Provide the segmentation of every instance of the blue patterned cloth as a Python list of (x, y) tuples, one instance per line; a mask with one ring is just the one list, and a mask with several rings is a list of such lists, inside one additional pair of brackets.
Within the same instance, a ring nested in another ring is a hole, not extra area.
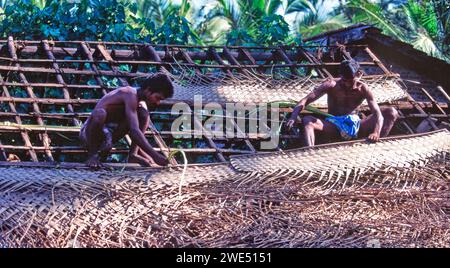
[(342, 138), (346, 140), (350, 140), (357, 137), (360, 126), (360, 122), (361, 120), (357, 114), (350, 114), (352, 115), (337, 116), (327, 117), (325, 120), (334, 124), (335, 124), (339, 131)]

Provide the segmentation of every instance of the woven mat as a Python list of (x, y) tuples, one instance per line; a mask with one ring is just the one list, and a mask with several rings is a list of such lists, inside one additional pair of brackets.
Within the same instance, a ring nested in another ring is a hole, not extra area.
[[(94, 189), (100, 185), (113, 185), (119, 181), (122, 183), (128, 183), (137, 187), (158, 187), (161, 185), (179, 185), (183, 167), (178, 166), (163, 169), (157, 168), (127, 171), (118, 171), (81, 169), (71, 168), (64, 169), (46, 168), (36, 168), (18, 167), (0, 168), (1, 172), (0, 183), (0, 192), (7, 189), (15, 191), (25, 188), (30, 189), (39, 189), (43, 187), (53, 187), (55, 186), (68, 189), (73, 188), (79, 188)], [(222, 180), (236, 174), (236, 172), (229, 164), (212, 164), (206, 165), (189, 166), (184, 175), (183, 184), (187, 184)]]
[(247, 172), (271, 172), (279, 170), (284, 170), (322, 172), (326, 171), (345, 172), (349, 170), (361, 170), (387, 168), (406, 168), (419, 164), (424, 164), (424, 161), (428, 158), (450, 152), (450, 134), (446, 129), (433, 132), (399, 137), (393, 137), (385, 138), (376, 143), (371, 143), (363, 141), (355, 141), (331, 144), (307, 148), (295, 149), (281, 152), (271, 153), (263, 153), (252, 155), (244, 155), (232, 156), (230, 161), (232, 166), (240, 171)]
[[(435, 162), (430, 161), (449, 149), (449, 134), (446, 130), (403, 138), (390, 138), (369, 146), (360, 142), (356, 142), (290, 151), (283, 154), (277, 153), (232, 157), (232, 164), (197, 165), (188, 167), (183, 178), (183, 167), (129, 171), (10, 167), (0, 167), (0, 247), (306, 247), (363, 247), (378, 243), (382, 246), (440, 246), (449, 247), (450, 235), (448, 208), (448, 179), (449, 169), (448, 158)], [(306, 177), (302, 169), (321, 166), (322, 171), (334, 170), (341, 165), (340, 159), (345, 156), (343, 149), (354, 148), (353, 157), (359, 157), (353, 167), (357, 170), (362, 164), (375, 165), (375, 159), (384, 163), (392, 157), (402, 158), (390, 163), (393, 167), (383, 173), (367, 168), (350, 183), (342, 183), (339, 177), (319, 183), (321, 172), (312, 172)], [(413, 163), (428, 162), (427, 166), (405, 165), (409, 161)], [(405, 164), (403, 168), (394, 168), (396, 163)], [(277, 172), (282, 168), (290, 172)]]
[[(278, 101), (300, 100), (304, 97), (324, 80), (314, 80), (306, 78), (301, 78), (294, 80), (290, 79), (280, 80), (273, 80), (262, 81), (245, 79), (243, 80), (221, 80), (205, 83), (202, 81), (192, 81), (184, 82), (180, 81), (175, 83), (175, 91), (173, 99), (183, 101), (194, 101), (194, 95), (201, 95), (203, 103), (213, 102), (220, 103), (266, 103)], [(375, 98), (378, 103), (386, 103), (405, 98), (406, 96), (405, 91), (399, 87), (395, 80), (383, 79), (377, 80), (367, 80), (365, 81), (374, 94)], [(327, 107), (327, 98), (324, 96), (314, 102), (313, 105), (320, 107)], [(367, 105), (365, 100), (362, 105)]]

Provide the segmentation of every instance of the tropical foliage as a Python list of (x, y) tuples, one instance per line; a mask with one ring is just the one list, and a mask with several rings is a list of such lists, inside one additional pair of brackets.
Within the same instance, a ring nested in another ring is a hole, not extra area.
[(337, 0), (331, 1), (313, 0), (203, 0), (200, 4), (191, 0), (81, 0), (77, 1), (61, 0), (0, 0), (0, 31), (3, 39), (8, 35), (23, 39), (96, 40), (132, 42), (144, 42), (190, 44), (269, 45), (299, 43), (302, 39), (325, 31), (337, 29), (359, 22), (373, 24), (382, 29), (384, 33), (411, 44), (418, 49), (437, 57), (448, 60), (450, 56), (450, 1), (416, 0)]
[(345, 27), (349, 25), (349, 21), (342, 15), (333, 15), (322, 13), (324, 2), (323, 0), (290, 0), (287, 7), (286, 14), (296, 14), (295, 24), (294, 26), (297, 32), (307, 37), (315, 35), (325, 31), (333, 30)]
[(429, 0), (415, 1), (411, 0), (405, 1), (380, 1), (383, 3), (378, 3), (367, 0), (349, 0), (347, 6), (352, 16), (352, 22), (366, 22), (374, 24), (386, 33), (395, 37), (400, 40), (411, 44), (416, 48), (425, 52), (433, 56), (448, 60), (450, 59), (449, 48), (449, 40), (450, 38), (448, 30), (450, 26), (449, 12), (450, 8), (450, 2)]

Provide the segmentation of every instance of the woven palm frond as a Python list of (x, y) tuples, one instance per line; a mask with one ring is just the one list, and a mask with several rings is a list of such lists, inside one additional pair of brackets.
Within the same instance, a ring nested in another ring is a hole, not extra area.
[(382, 189), (374, 188), (347, 189), (340, 193), (327, 193), (318, 190), (320, 186), (310, 186), (287, 177), (283, 180), (263, 181), (251, 187), (243, 187), (239, 180), (240, 174), (227, 165), (209, 165), (188, 168), (186, 184), (180, 197), (177, 183), (181, 168), (144, 170), (135, 172), (92, 171), (72, 169), (60, 170), (37, 168), (2, 168), (0, 199), (0, 245), (6, 247), (181, 247), (363, 247), (376, 243), (382, 246), (449, 246), (450, 236), (448, 208), (449, 189), (447, 183), (450, 165), (430, 162), (429, 168), (437, 172), (424, 172), (416, 169), (417, 175), (426, 181), (434, 182), (434, 186), (403, 190), (399, 188)]
[(422, 167), (429, 161), (435, 159), (445, 159), (450, 151), (450, 134), (446, 129), (428, 133), (386, 138), (376, 143), (370, 143), (363, 141), (355, 141), (331, 144), (272, 153), (263, 153), (252, 155), (246, 155), (232, 156), (230, 161), (232, 166), (239, 171), (253, 174), (245, 179), (249, 181), (275, 179), (280, 177), (301, 178), (321, 185), (330, 189), (342, 188), (348, 185), (353, 185), (357, 182), (361, 182), (361, 176), (365, 174), (372, 174), (372, 183), (377, 182), (376, 178), (379, 173), (383, 174), (396, 170), (396, 176), (389, 181), (388, 185), (392, 183), (414, 183), (414, 176), (410, 176), (409, 171)]
[[(183, 167), (159, 168), (124, 171), (11, 167), (0, 167), (0, 247), (168, 247), (331, 247), (363, 247), (378, 243), (382, 246), (450, 246), (449, 209), (449, 188), (450, 160), (443, 153), (448, 151), (448, 131), (439, 131), (405, 138), (389, 138), (378, 143), (379, 147), (400, 152), (388, 168), (365, 168), (359, 165), (355, 172), (338, 175), (339, 171), (326, 164), (332, 151), (335, 158), (339, 151), (350, 146), (355, 147), (354, 155), (360, 157), (359, 148), (375, 157), (377, 151), (381, 160), (384, 151), (375, 146), (368, 151), (364, 143), (354, 142), (286, 152), (292, 155), (277, 162), (274, 158), (267, 163), (267, 157), (278, 154), (265, 154), (232, 158), (233, 163), (188, 166), (180, 189)], [(301, 152), (307, 152), (312, 164), (321, 155), (322, 170), (311, 171), (298, 169), (302, 160)], [(279, 169), (289, 159), (297, 170)], [(263, 157), (252, 166), (245, 162), (252, 157)], [(362, 162), (370, 165), (377, 161)], [(409, 151), (401, 146), (408, 146)]]
[[(214, 77), (197, 75), (191, 70), (185, 67), (175, 67), (180, 69), (179, 75), (170, 75), (174, 78), (175, 90), (173, 99), (183, 101), (194, 101), (194, 96), (202, 96), (203, 102), (231, 103), (267, 103), (279, 101), (298, 100), (302, 99), (316, 87), (325, 80), (323, 79), (313, 79), (309, 76), (297, 76), (293, 78), (289, 76), (278, 77), (257, 75), (250, 72), (243, 74), (235, 74), (231, 77), (221, 73), (216, 74)], [(363, 79), (362, 81), (366, 83), (372, 91), (378, 103), (384, 103), (402, 99), (406, 97), (406, 93), (398, 84), (396, 78), (383, 77), (375, 79)], [(326, 95), (315, 101), (313, 105), (320, 107), (327, 107), (327, 102)], [(368, 105), (364, 101), (362, 105)]]

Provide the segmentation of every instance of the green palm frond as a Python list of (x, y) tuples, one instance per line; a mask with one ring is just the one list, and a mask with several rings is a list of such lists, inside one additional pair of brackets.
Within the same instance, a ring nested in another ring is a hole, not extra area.
[(138, 4), (138, 16), (142, 18), (149, 18), (153, 21), (158, 25), (160, 25), (164, 23), (165, 19), (173, 9), (173, 7), (170, 0), (142, 0), (140, 1), (136, 1)]
[(176, 13), (180, 16), (190, 20), (194, 13), (190, 0), (183, 0), (178, 5), (171, 0), (135, 0), (138, 5), (138, 16), (142, 18), (148, 18), (155, 22), (158, 26), (162, 25), (170, 14)]
[(439, 31), (438, 26), (439, 22), (433, 7), (430, 3), (425, 2), (421, 4), (410, 0), (407, 4), (403, 6), (403, 10), (407, 16), (408, 21), (412, 29), (416, 31), (420, 28), (422, 28), (433, 38), (437, 37)]
[(46, 7), (47, 1), (45, 0), (32, 0), (33, 5), (37, 7), (42, 10), (43, 9)]
[(439, 30), (439, 18), (431, 2), (426, 1), (419, 3), (409, 0), (408, 3), (403, 6), (403, 10), (406, 15), (407, 21), (412, 33), (410, 35), (412, 45), (416, 48), (432, 56), (445, 60), (449, 60), (443, 52), (445, 50), (445, 46), (442, 42), (445, 38), (445, 32)]
[(191, 12), (192, 12), (191, 5), (189, 0), (182, 0), (181, 4), (179, 8), (179, 15), (188, 18)]
[(286, 10), (286, 14), (301, 12), (318, 14), (317, 5), (318, 7), (319, 3), (318, 1), (300, 0), (292, 0), (288, 2), (288, 5)]
[(297, 21), (297, 30), (302, 36), (306, 38), (312, 36), (328, 31), (334, 30), (346, 27), (351, 23), (345, 18), (343, 14), (332, 17), (326, 17), (324, 18), (311, 16), (307, 16), (302, 20)]
[(215, 17), (222, 17), (227, 20), (232, 29), (237, 28), (240, 16), (239, 7), (238, 9), (232, 0), (217, 0), (218, 6), (217, 4), (216, 8), (211, 11), (212, 15), (209, 16), (209, 20)]
[(349, 25), (349, 21), (342, 15), (334, 16), (326, 16), (325, 14), (321, 14), (320, 10), (323, 8), (323, 1), (317, 0), (294, 0), (288, 2), (286, 13), (297, 13), (297, 18), (295, 23), (296, 31), (305, 37), (312, 36), (323, 32), (337, 29), (345, 27)]
[(414, 36), (412, 42), (412, 46), (413, 44), (414, 48), (418, 49), (430, 55), (438, 58), (445, 59), (445, 58), (436, 44), (433, 39), (433, 38), (428, 35), (427, 32), (423, 31), (419, 31)]
[(230, 29), (230, 27), (226, 20), (222, 17), (214, 17), (204, 21), (198, 30), (199, 34), (201, 35), (201, 39), (203, 40), (205, 44), (210, 45), (216, 45), (223, 44), (226, 42), (225, 38), (227, 33)]
[(275, 14), (276, 11), (282, 6), (283, 2), (282, 0), (240, 0), (242, 1), (237, 1), (239, 2), (248, 8), (253, 10), (262, 15), (262, 14), (266, 15)]
[(283, 5), (283, 1), (281, 0), (268, 0), (270, 1), (266, 1), (265, 15), (266, 14), (275, 14), (279, 8)]
[(270, 0), (250, 0), (252, 1), (247, 0), (242, 2), (246, 2), (248, 6), (252, 9), (257, 10), (261, 12), (264, 12), (266, 4), (266, 2), (270, 2)]
[(402, 33), (394, 27), (394, 23), (392, 22), (385, 16), (384, 11), (378, 4), (371, 2), (367, 0), (350, 0), (347, 4), (347, 6), (355, 11), (355, 14), (352, 21), (356, 22), (373, 23), (379, 27), (385, 32), (395, 37), (400, 40), (404, 41), (404, 37)]

